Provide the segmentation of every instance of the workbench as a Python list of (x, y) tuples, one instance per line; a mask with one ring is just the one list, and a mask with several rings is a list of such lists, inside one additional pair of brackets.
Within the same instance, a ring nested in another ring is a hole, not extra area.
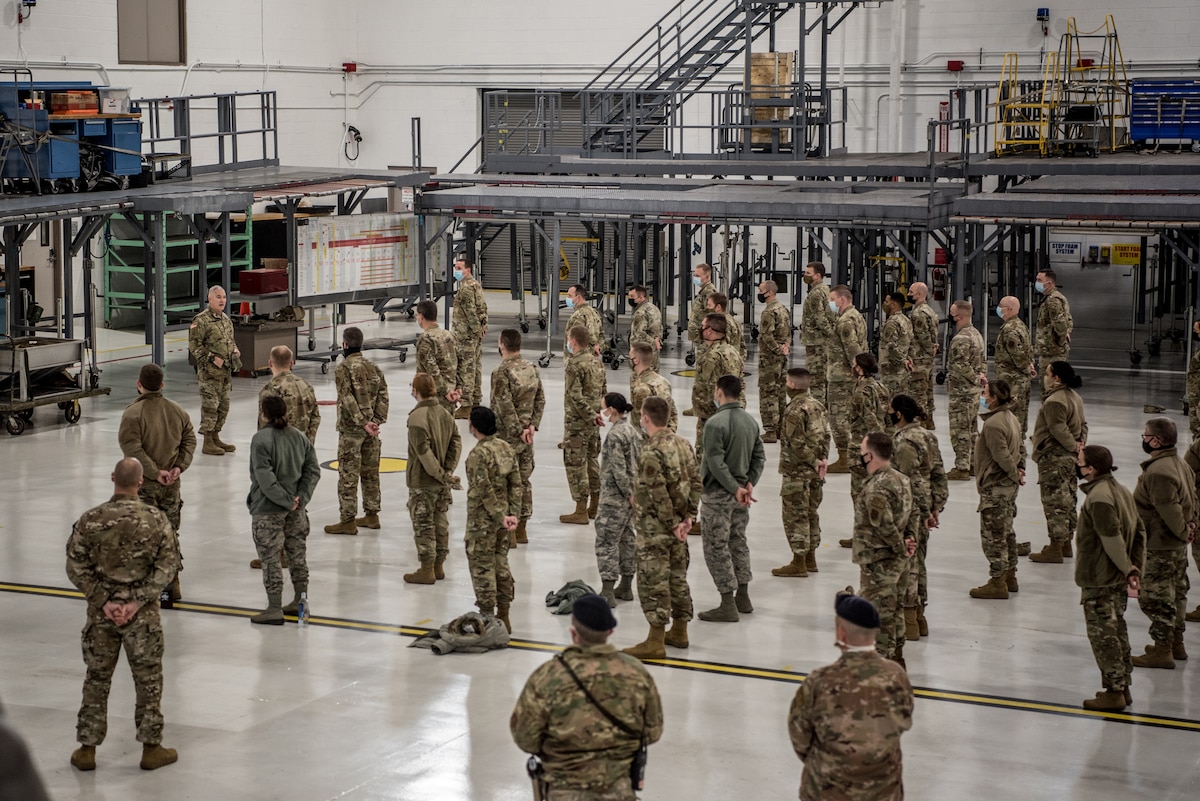
[(242, 377), (256, 377), (270, 371), (270, 350), (279, 345), (287, 345), (295, 355), (297, 350), (298, 332), (303, 323), (299, 321), (263, 321), (235, 322), (233, 326), (236, 345), (241, 353), (242, 369), (238, 375)]

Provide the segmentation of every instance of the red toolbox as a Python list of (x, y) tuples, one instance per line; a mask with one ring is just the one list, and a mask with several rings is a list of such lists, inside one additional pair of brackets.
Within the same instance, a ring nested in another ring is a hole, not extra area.
[(288, 287), (288, 273), (286, 269), (267, 269), (246, 269), (241, 271), (239, 275), (240, 286), (239, 290), (241, 294), (251, 294), (255, 295), (287, 291)]

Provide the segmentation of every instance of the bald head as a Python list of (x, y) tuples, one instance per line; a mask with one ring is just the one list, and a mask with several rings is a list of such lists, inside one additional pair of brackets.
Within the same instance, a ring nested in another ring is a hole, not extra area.
[(117, 494), (136, 495), (143, 479), (143, 468), (141, 462), (134, 458), (128, 457), (117, 462), (111, 475), (115, 490)]
[(914, 282), (909, 288), (909, 295), (912, 297), (913, 301), (918, 303), (923, 302), (927, 299), (929, 290), (927, 285), (922, 282)]
[(1008, 320), (1014, 318), (1019, 314), (1021, 306), (1020, 301), (1016, 296), (1005, 296), (1000, 300), (999, 305), (1003, 319)]

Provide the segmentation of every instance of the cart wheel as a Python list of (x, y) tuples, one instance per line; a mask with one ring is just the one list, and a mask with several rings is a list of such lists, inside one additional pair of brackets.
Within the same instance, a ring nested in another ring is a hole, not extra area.
[(406, 316), (411, 320), (414, 316), (414, 309), (410, 308), (406, 310)]
[(541, 330), (546, 330), (547, 326), (547, 321), (543, 318), (539, 318), (538, 325)]
[(752, 326), (751, 333), (751, 340), (757, 342), (759, 337), (759, 327), (756, 325)]
[(15, 414), (27, 423), (31, 421), (34, 413), (33, 408), (21, 410)]
[(26, 427), (25, 421), (16, 416), (8, 416), (5, 421), (5, 426), (8, 432), (14, 436), (18, 436), (22, 434)]
[(400, 362), (402, 363), (406, 362), (407, 358), (407, 353), (405, 350), (401, 350), (398, 357)]
[(328, 372), (328, 362), (322, 362), (321, 365), (321, 370), (322, 374), (327, 374)]
[(64, 411), (64, 415), (65, 419), (68, 424), (76, 424), (81, 418), (81, 408), (78, 400), (76, 400), (71, 402)]
[(309, 352), (314, 351), (316, 346), (316, 342), (315, 338), (310, 337), (307, 343)]
[(944, 385), (946, 380), (946, 372), (943, 370), (937, 372), (935, 379), (938, 385)]
[(379, 316), (379, 321), (381, 322), (385, 322), (386, 320), (386, 316), (384, 313), (380, 313)]
[(526, 335), (529, 331), (529, 324), (526, 322), (522, 322), (519, 326), (522, 333)]
[(620, 356), (615, 356), (610, 362), (610, 366), (612, 370), (616, 371), (620, 368), (622, 360)]
[[(1135, 349), (1129, 352), (1130, 363), (1134, 366), (1140, 365), (1142, 361), (1142, 355), (1140, 351)], [(1185, 414), (1188, 410), (1185, 407)]]
[(547, 368), (549, 366), (551, 358), (549, 354), (544, 354), (538, 358), (538, 365), (543, 368)]
[(689, 352), (685, 357), (685, 362), (689, 367), (693, 367), (696, 362), (696, 357), (694, 353)]

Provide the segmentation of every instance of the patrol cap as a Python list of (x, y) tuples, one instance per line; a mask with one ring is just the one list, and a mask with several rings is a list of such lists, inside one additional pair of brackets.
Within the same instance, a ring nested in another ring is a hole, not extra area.
[(571, 614), (580, 623), (589, 629), (599, 632), (605, 632), (613, 629), (618, 625), (606, 600), (597, 594), (584, 594), (574, 601)]
[(848, 622), (865, 629), (880, 629), (880, 620), (876, 608), (869, 600), (850, 593), (838, 593), (835, 603), (835, 611), (837, 616)]

